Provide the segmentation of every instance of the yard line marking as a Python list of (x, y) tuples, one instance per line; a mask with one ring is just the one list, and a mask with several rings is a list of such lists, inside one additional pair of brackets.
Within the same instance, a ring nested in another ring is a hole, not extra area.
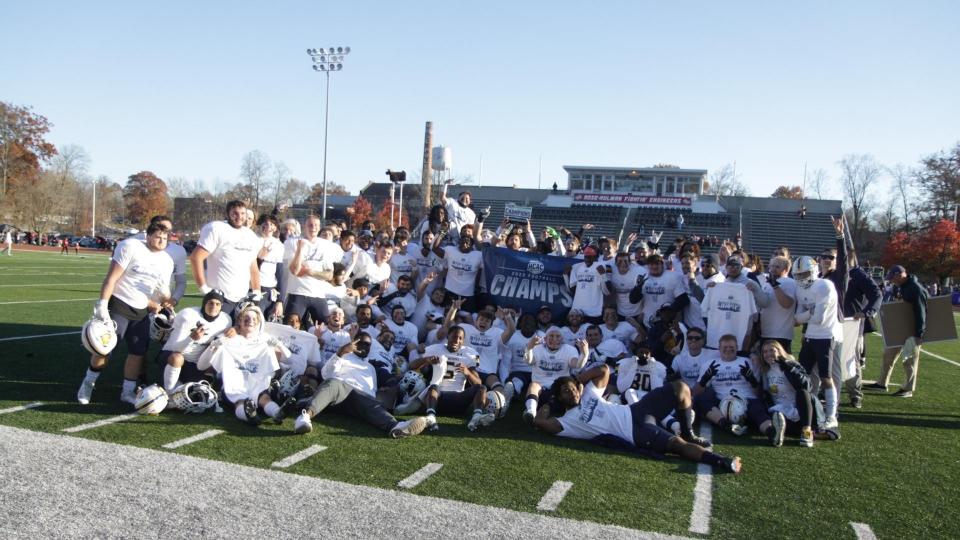
[(223, 431), (224, 430), (215, 429), (209, 430), (193, 436), (169, 443), (162, 445), (163, 448), (168, 449), (174, 449), (213, 437), (225, 432)]
[(20, 301), (0, 302), (0, 305), (23, 304), (46, 303), (74, 302), (79, 301), (93, 301), (98, 299), (96, 298), (84, 298), (80, 299), (72, 299), (50, 300), (42, 300)]
[(63, 429), (62, 432), (74, 433), (107, 425), (114, 423), (120, 422), (134, 418), (139, 415), (136, 413), (129, 413), (127, 414), (121, 415), (108, 418), (94, 422)]
[(853, 522), (848, 523), (853, 529), (855, 533), (858, 540), (877, 540), (876, 536), (868, 524)]
[[(694, 490), (694, 499), (689, 528), (690, 532), (709, 535), (712, 499), (712, 468), (709, 464), (699, 463), (697, 469), (697, 479)], [(712, 431), (711, 426), (707, 423), (702, 423), (700, 436), (711, 441)]]
[(537, 510), (550, 512), (555, 511), (567, 493), (573, 486), (573, 482), (561, 481), (555, 481), (548, 491), (544, 495), (537, 504)]
[(921, 352), (948, 363), (958, 367), (960, 367), (960, 363), (949, 359), (921, 348)]
[(41, 276), (81, 276), (102, 275), (102, 272), (92, 273), (63, 272), (62, 272), (46, 272), (42, 273), (3, 273), (4, 277), (18, 277)]
[(438, 463), (429, 463), (408, 477), (402, 480), (398, 484), (399, 487), (407, 489), (412, 489), (427, 479), (441, 469), (443, 465)]
[(22, 340), (58, 336), (77, 334), (81, 331), (73, 331), (71, 332), (66, 332), (47, 334), (42, 335), (20, 336), (16, 337), (0, 338), (0, 342)]
[(18, 412), (25, 410), (42, 406), (45, 403), (41, 402), (34, 402), (23, 405), (4, 409), (0, 409), (0, 415), (5, 414), (11, 413)]
[(327, 447), (319, 445), (312, 445), (312, 446), (293, 454), (281, 460), (272, 463), (270, 467), (279, 468), (287, 468), (314, 455), (327, 449)]
[(52, 287), (50, 288), (66, 285), (76, 286), (81, 285), (102, 285), (102, 282), (86, 282), (82, 283), (64, 282), (59, 283), (33, 284), (22, 284), (14, 285), (12, 284), (0, 285), (0, 287), (6, 287), (4, 288), (13, 287)]

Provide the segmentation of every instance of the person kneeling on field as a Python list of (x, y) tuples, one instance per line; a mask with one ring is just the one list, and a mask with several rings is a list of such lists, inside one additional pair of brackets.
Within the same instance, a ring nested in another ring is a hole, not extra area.
[(211, 290), (204, 297), (200, 308), (185, 308), (176, 315), (170, 335), (164, 344), (158, 359), (163, 365), (163, 388), (169, 395), (181, 382), (198, 382), (204, 379), (204, 373), (197, 369), (197, 361), (213, 340), (232, 328), (230, 316), (222, 311), (224, 296), (220, 290)]
[(219, 338), (213, 341), (200, 357), (197, 363), (197, 370), (204, 371), (212, 366), (222, 379), (222, 394), (234, 409), (235, 415), (240, 420), (257, 426), (262, 420), (260, 410), (279, 424), (285, 417), (282, 407), (272, 399), (269, 392), (272, 380), (279, 370), (279, 359), (288, 359), (292, 354), (286, 346), (264, 332), (264, 321), (262, 313), (254, 302), (241, 304), (237, 318), (236, 334)]
[[(646, 455), (657, 456), (669, 452), (691, 461), (704, 463), (736, 473), (741, 471), (740, 457), (727, 457), (704, 449), (710, 444), (694, 434), (692, 402), (689, 387), (679, 379), (653, 390), (631, 406), (610, 403), (602, 397), (609, 380), (610, 370), (606, 365), (599, 365), (583, 371), (576, 377), (562, 376), (553, 383), (555, 401), (564, 412), (558, 416), (551, 416), (549, 404), (541, 406), (534, 421), (535, 427), (549, 434), (592, 441), (603, 445), (626, 449)], [(682, 436), (678, 436), (660, 427), (657, 423), (675, 410), (681, 421)]]
[(393, 438), (403, 438), (420, 434), (428, 425), (427, 418), (422, 416), (406, 421), (399, 421), (386, 410), (376, 398), (378, 384), (376, 368), (367, 361), (373, 341), (368, 334), (362, 332), (357, 335), (356, 339), (343, 346), (337, 353), (324, 364), (321, 374), (324, 379), (310, 398), (297, 402), (304, 406), (294, 425), (294, 433), (303, 434), (312, 431), (312, 418), (329, 407), (333, 407), (335, 411), (359, 418), (377, 428), (385, 431)]

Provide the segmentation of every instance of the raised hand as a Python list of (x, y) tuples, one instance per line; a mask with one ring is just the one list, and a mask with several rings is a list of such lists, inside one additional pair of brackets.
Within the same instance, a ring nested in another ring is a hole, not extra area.
[(759, 381), (756, 377), (749, 364), (745, 364), (741, 367), (740, 372), (741, 374), (748, 383), (755, 388), (759, 386)]
[(706, 371), (703, 374), (698, 382), (700, 386), (705, 388), (717, 373), (719, 367), (719, 363), (717, 361), (713, 361), (708, 367)]

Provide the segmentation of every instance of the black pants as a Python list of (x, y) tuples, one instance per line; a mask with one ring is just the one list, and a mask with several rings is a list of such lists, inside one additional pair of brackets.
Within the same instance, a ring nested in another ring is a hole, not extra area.
[(329, 406), (336, 412), (358, 418), (379, 429), (388, 432), (399, 423), (376, 399), (354, 389), (345, 383), (337, 379), (326, 379), (319, 386), (313, 396), (307, 410), (311, 417), (315, 417)]
[(306, 315), (309, 314), (314, 324), (318, 325), (322, 322), (326, 322), (328, 314), (328, 304), (326, 298), (322, 298), (293, 294), (288, 294), (288, 304), (284, 310), (285, 315), (296, 314), (300, 316), (302, 324), (306, 319)]

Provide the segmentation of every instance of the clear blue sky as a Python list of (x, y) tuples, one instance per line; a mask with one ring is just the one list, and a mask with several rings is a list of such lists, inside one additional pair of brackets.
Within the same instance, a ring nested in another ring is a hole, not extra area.
[(883, 164), (909, 163), (960, 140), (960, 59), (960, 2), (805, 2), (800, 5), (764, 2), (605, 2), (175, 2), (18, 2), (4, 6), (5, 29), (0, 35), (0, 100), (31, 106), (53, 122), (52, 143), (82, 145), (92, 157), (91, 174), (106, 174), (117, 182), (144, 168), (166, 177), (233, 182), (245, 152), (258, 149), (287, 164), (295, 176), (311, 183), (321, 179), (324, 78), (311, 70), (306, 48), (348, 45), (354, 50), (332, 81), (328, 178), (356, 191), (370, 180), (383, 181), (385, 168), (420, 171), (424, 121), (434, 121), (436, 143), (453, 147), (455, 176), (478, 175), (483, 155), (483, 184), (536, 186), (541, 153), (544, 188), (556, 180), (565, 185), (563, 164), (641, 166), (661, 162), (713, 170), (732, 160), (754, 194), (767, 195), (780, 183), (800, 184), (804, 165), (827, 168), (836, 178), (835, 162), (847, 153), (873, 153)]

